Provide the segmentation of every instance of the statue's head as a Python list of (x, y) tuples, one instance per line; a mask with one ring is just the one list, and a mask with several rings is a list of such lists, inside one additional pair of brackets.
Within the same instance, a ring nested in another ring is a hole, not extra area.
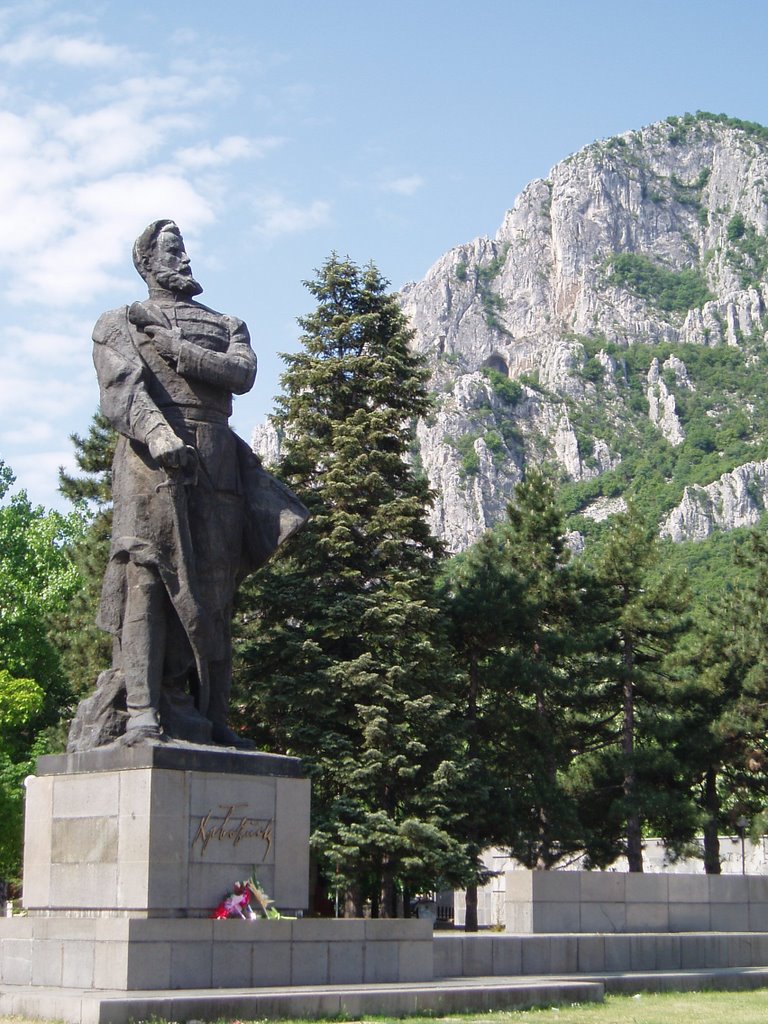
[(156, 221), (149, 225), (136, 240), (133, 247), (133, 263), (152, 293), (153, 287), (190, 297), (201, 293), (203, 289), (193, 276), (181, 233), (174, 221), (166, 219)]

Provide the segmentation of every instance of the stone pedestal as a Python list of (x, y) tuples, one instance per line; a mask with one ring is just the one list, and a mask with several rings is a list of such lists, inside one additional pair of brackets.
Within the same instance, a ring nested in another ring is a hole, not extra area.
[(144, 745), (133, 748), (105, 748), (84, 753), (40, 758), (37, 775), (27, 780), (23, 904), (30, 915), (157, 917), (206, 917), (235, 884), (253, 874), (283, 912), (292, 913), (308, 907), (310, 786), (296, 758), (204, 748)]
[[(319, 920), (297, 917), (308, 905), (310, 787), (296, 758), (180, 744), (108, 748), (39, 759), (37, 775), (27, 783), (23, 904), (29, 916), (0, 920), (0, 993), (6, 1005), (24, 1006), (27, 1014), (55, 1016), (80, 1023), (141, 1018), (149, 998), (183, 990), (247, 990), (263, 987), (432, 981), (433, 973), (432, 927), (428, 922)], [(236, 882), (253, 875), (285, 916), (282, 920), (209, 920), (209, 915)], [(218, 1019), (226, 1014), (220, 991), (194, 1014)]]

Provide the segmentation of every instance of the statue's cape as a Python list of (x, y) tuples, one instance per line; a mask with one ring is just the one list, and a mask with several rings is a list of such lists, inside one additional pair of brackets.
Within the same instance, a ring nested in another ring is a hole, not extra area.
[(264, 564), (286, 540), (299, 530), (309, 518), (308, 510), (290, 489), (264, 469), (260, 460), (243, 440), (237, 437), (237, 450), (241, 479), (246, 501), (246, 509), (243, 544), (241, 579)]

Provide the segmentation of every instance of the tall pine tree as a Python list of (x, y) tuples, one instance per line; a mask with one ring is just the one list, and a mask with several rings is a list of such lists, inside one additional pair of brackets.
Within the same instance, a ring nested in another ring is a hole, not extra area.
[(521, 600), (521, 579), (505, 557), (505, 543), (500, 531), (489, 530), (466, 551), (445, 561), (438, 584), (444, 623), (444, 644), (452, 652), (457, 700), (455, 719), (451, 726), (462, 745), (462, 762), (453, 787), (453, 820), (455, 832), (465, 840), (469, 855), (477, 860), (479, 874), (466, 885), (465, 931), (478, 931), (478, 883), (486, 880), (479, 858), (485, 848), (505, 842), (508, 836), (511, 814), (507, 775), (492, 758), (505, 729), (506, 716), (498, 712), (507, 703), (504, 691), (506, 645), (514, 629)]
[(516, 490), (503, 529), (505, 560), (519, 579), (520, 600), (512, 630), (505, 640), (506, 668), (499, 680), (506, 691), (506, 699), (498, 704), (498, 718), (506, 723), (492, 756), (496, 762), (506, 766), (511, 803), (510, 832), (505, 845), (516, 858), (530, 868), (548, 869), (581, 846), (582, 832), (574, 799), (567, 783), (568, 768), (591, 736), (590, 702), (593, 694), (585, 681), (591, 639), (586, 628), (590, 612), (585, 579), (566, 544), (563, 519), (557, 505), (553, 483), (544, 473), (531, 470)]
[[(448, 634), (463, 684), (466, 765), (462, 789), (468, 801), (457, 821), (472, 848), (492, 842), (503, 847), (528, 867), (549, 868), (582, 846), (582, 832), (567, 774), (571, 763), (592, 737), (591, 692), (588, 681), (592, 635), (586, 628), (591, 609), (580, 567), (571, 560), (551, 480), (534, 469), (516, 489), (506, 521), (481, 538), (468, 552), (452, 560), (444, 572), (443, 593), (449, 624)], [(476, 894), (468, 890), (467, 914), (470, 921)]]
[(613, 861), (619, 853), (625, 853), (631, 873), (643, 871), (642, 836), (648, 826), (674, 846), (681, 846), (693, 836), (697, 818), (690, 798), (689, 773), (677, 750), (681, 739), (678, 700), (680, 693), (673, 660), (678, 643), (689, 626), (687, 584), (663, 568), (662, 546), (636, 509), (615, 516), (592, 566), (600, 599), (592, 610), (606, 631), (598, 681), (605, 742), (602, 750), (581, 762), (582, 816), (589, 834), (587, 845), (590, 859), (601, 867)]
[(433, 591), (439, 548), (426, 523), (429, 490), (407, 464), (417, 418), (429, 412), (425, 368), (410, 348), (411, 332), (395, 298), (374, 266), (361, 267), (333, 255), (306, 286), (318, 302), (314, 312), (300, 320), (302, 351), (287, 356), (274, 422), (285, 442), (280, 475), (308, 507), (313, 517), (301, 535), (249, 584), (241, 599), (241, 620), (248, 622), (241, 643), (243, 716), (257, 739), (304, 759), (313, 777), (313, 846), (324, 870), (346, 893), (346, 913), (359, 914), (366, 896), (383, 916), (395, 914), (395, 890), (433, 889), (441, 881), (458, 881), (467, 870), (466, 855), (445, 826), (445, 795), (450, 773), (448, 703), (441, 691), (445, 679), (433, 641), (436, 616)]
[(703, 818), (705, 870), (709, 873), (721, 873), (719, 832), (732, 831), (738, 818), (744, 815), (758, 821), (768, 793), (768, 632), (765, 627), (768, 622), (768, 539), (761, 529), (750, 530), (735, 547), (734, 560), (739, 570), (739, 587), (724, 590), (699, 613), (683, 658), (688, 671), (684, 692), (686, 723), (683, 752), (693, 775), (694, 793)]

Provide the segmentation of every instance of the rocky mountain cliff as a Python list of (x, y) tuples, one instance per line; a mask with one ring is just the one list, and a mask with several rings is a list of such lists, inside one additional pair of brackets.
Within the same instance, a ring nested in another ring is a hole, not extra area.
[[(674, 539), (700, 539), (713, 530), (755, 521), (768, 505), (768, 405), (766, 340), (768, 291), (768, 129), (719, 115), (699, 114), (676, 118), (591, 145), (555, 166), (547, 179), (529, 183), (506, 215), (494, 239), (480, 238), (445, 253), (421, 281), (404, 286), (400, 299), (415, 328), (415, 345), (430, 363), (435, 412), (419, 425), (415, 461), (437, 493), (432, 525), (452, 551), (464, 548), (504, 514), (506, 503), (528, 464), (550, 462), (562, 480), (576, 540), (594, 530), (632, 494)], [(268, 457), (277, 455), (274, 436), (262, 429), (255, 444)]]
[[(434, 416), (418, 428), (421, 464), (437, 494), (433, 525), (453, 550), (463, 548), (500, 517), (527, 463), (548, 460), (573, 487), (572, 511), (595, 521), (622, 505), (621, 496), (642, 484), (638, 453), (651, 444), (667, 485), (656, 501), (665, 532), (677, 539), (702, 537), (716, 526), (727, 528), (756, 518), (765, 506), (766, 467), (755, 459), (764, 442), (761, 402), (768, 264), (768, 132), (759, 126), (701, 113), (674, 119), (589, 146), (555, 166), (547, 179), (531, 182), (507, 213), (495, 239), (480, 238), (446, 253), (421, 280), (402, 289), (402, 303), (416, 330), (416, 346), (429, 359), (437, 401)], [(704, 487), (737, 467), (741, 490), (724, 479), (712, 488)], [(721, 352), (709, 363), (705, 354), (728, 348), (723, 370)], [(719, 496), (738, 492), (742, 498), (728, 502)]]

